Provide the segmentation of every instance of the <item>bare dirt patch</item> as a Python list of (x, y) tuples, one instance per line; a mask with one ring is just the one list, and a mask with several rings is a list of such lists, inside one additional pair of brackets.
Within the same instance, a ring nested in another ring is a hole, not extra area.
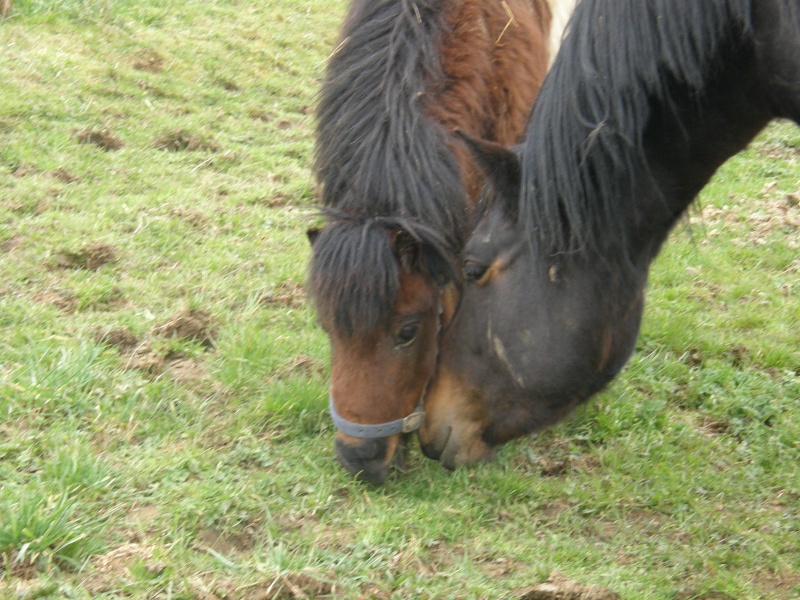
[(192, 226), (199, 229), (204, 229), (207, 227), (209, 220), (207, 216), (198, 211), (181, 207), (176, 207), (169, 212), (171, 216), (178, 218)]
[[(731, 204), (720, 208), (711, 206), (703, 207), (699, 215), (690, 218), (690, 223), (703, 225), (707, 239), (720, 235), (721, 229), (742, 231), (744, 235), (732, 242), (738, 245), (765, 245), (769, 237), (776, 232), (790, 234), (800, 231), (800, 191), (788, 194), (782, 194), (777, 190), (775, 182), (766, 183), (758, 199), (731, 197)], [(800, 248), (800, 241), (793, 238), (786, 241), (789, 247), (795, 249)]]
[(260, 302), (263, 305), (272, 306), (276, 305), (291, 308), (298, 308), (302, 306), (306, 303), (306, 295), (302, 286), (293, 281), (287, 280), (279, 284), (276, 288), (268, 290), (261, 295)]
[(194, 383), (203, 379), (207, 376), (208, 372), (204, 364), (199, 359), (193, 358), (178, 358), (168, 362), (166, 367), (176, 382), (183, 384), (189, 384)]
[(219, 146), (214, 140), (207, 140), (198, 135), (186, 130), (179, 130), (173, 132), (167, 133), (156, 139), (153, 143), (154, 148), (171, 152), (188, 151), (219, 151)]
[(82, 583), (86, 590), (91, 594), (102, 594), (118, 589), (121, 583), (128, 581), (132, 578), (131, 568), (137, 565), (144, 565), (145, 570), (155, 574), (164, 570), (164, 564), (154, 559), (155, 548), (151, 545), (141, 542), (131, 542), (119, 546), (104, 554), (94, 558), (91, 569)]
[(133, 507), (128, 514), (128, 520), (137, 525), (151, 525), (156, 518), (160, 515), (161, 511), (157, 506), (150, 504), (141, 504)]
[(213, 345), (217, 330), (214, 320), (210, 314), (202, 310), (190, 309), (171, 318), (161, 325), (154, 328), (153, 333), (158, 336), (197, 341), (207, 348)]
[(74, 269), (97, 270), (104, 265), (108, 263), (113, 262), (118, 258), (114, 247), (108, 244), (100, 243), (96, 243), (85, 246), (80, 250), (76, 252), (68, 251), (62, 251), (55, 254), (54, 259), (57, 266), (66, 269)]
[(78, 300), (71, 292), (63, 290), (48, 290), (37, 294), (33, 297), (35, 301), (53, 306), (67, 314), (72, 314), (77, 310)]
[(264, 122), (269, 122), (275, 119), (275, 114), (261, 109), (254, 109), (249, 110), (249, 115), (252, 119)]
[(9, 578), (15, 578), (21, 580), (30, 580), (35, 578), (36, 574), (36, 565), (29, 560), (20, 560), (18, 553), (14, 552), (7, 554), (0, 554), (0, 572)]
[(272, 581), (248, 587), (239, 588), (237, 592), (242, 600), (291, 600), (331, 596), (333, 592), (332, 584), (308, 573), (299, 572), (282, 574), (276, 577)]
[(187, 582), (193, 598), (200, 600), (218, 600), (222, 598), (229, 600), (295, 600), (336, 597), (336, 591), (334, 585), (314, 573), (305, 572), (285, 573), (277, 576), (270, 580), (260, 581), (245, 585), (236, 585), (233, 581), (216, 579), (212, 580), (206, 577), (195, 577)]
[(133, 369), (142, 371), (153, 374), (157, 374), (163, 371), (165, 364), (165, 360), (164, 356), (153, 350), (149, 343), (144, 342), (140, 344), (131, 352), (125, 365), (125, 369)]
[(270, 380), (275, 380), (285, 378), (294, 375), (300, 375), (306, 377), (311, 377), (318, 376), (324, 373), (324, 365), (321, 361), (305, 355), (297, 355), (270, 375)]
[(583, 585), (570, 580), (558, 572), (553, 572), (546, 582), (518, 593), (519, 600), (617, 600), (621, 597), (616, 593), (603, 587), (592, 585)]
[(727, 421), (716, 420), (709, 417), (703, 417), (700, 422), (700, 429), (706, 434), (713, 437), (726, 434), (730, 428), (730, 423), (726, 422)]
[(115, 327), (112, 328), (97, 330), (93, 336), (96, 341), (102, 343), (115, 347), (122, 351), (130, 350), (138, 345), (141, 341), (126, 327)]
[(0, 241), (0, 252), (7, 253), (17, 249), (22, 245), (23, 236), (16, 234), (4, 240)]
[[(765, 238), (775, 231), (781, 231), (787, 233), (797, 232), (800, 228), (800, 192), (777, 198), (768, 198), (760, 208), (747, 217), (748, 223), (752, 225), (752, 231), (748, 236), (748, 241), (760, 245), (765, 243)], [(800, 242), (789, 240), (789, 246), (794, 249), (800, 248)]]
[(40, 174), (36, 166), (29, 163), (22, 163), (13, 168), (11, 173), (13, 177), (19, 178), (31, 176)]
[(94, 145), (106, 151), (111, 151), (121, 149), (125, 144), (107, 128), (102, 129), (86, 129), (74, 132), (77, 138), (79, 143)]
[(763, 590), (767, 593), (782, 597), (790, 598), (795, 596), (800, 590), (800, 573), (786, 572), (780, 572), (770, 569), (768, 569), (756, 574), (754, 581), (757, 587)]
[(160, 73), (163, 71), (165, 60), (163, 56), (153, 49), (145, 49), (134, 55), (132, 62), (134, 69), (154, 73)]
[(212, 528), (200, 532), (195, 541), (196, 545), (203, 550), (209, 549), (226, 556), (230, 556), (239, 553), (250, 551), (255, 547), (255, 538), (256, 532), (254, 527), (250, 526), (239, 532), (224, 533)]
[(63, 167), (58, 167), (60, 168), (55, 169), (49, 173), (50, 176), (65, 184), (70, 184), (78, 181), (80, 179), (78, 177), (72, 174)]

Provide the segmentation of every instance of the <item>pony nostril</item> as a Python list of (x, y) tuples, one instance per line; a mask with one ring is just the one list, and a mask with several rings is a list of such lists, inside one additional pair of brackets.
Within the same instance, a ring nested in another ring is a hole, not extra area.
[(335, 444), (337, 459), (345, 470), (352, 475), (356, 476), (359, 480), (379, 485), (385, 483), (390, 470), (390, 463), (388, 455), (388, 442), (386, 438), (362, 440), (352, 442), (336, 437)]

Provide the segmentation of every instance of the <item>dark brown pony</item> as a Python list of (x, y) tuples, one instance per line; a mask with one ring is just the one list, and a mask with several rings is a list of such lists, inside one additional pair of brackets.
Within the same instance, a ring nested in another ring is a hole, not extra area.
[(575, 9), (557, 58), (537, 98), (526, 140), (515, 152), (474, 140), (468, 142), (491, 176), (480, 221), (464, 250), (466, 282), (459, 308), (443, 339), (440, 371), (425, 404), (427, 419), (419, 434), (424, 452), (450, 468), (493, 458), (495, 446), (553, 423), (607, 385), (628, 360), (638, 335), (648, 268), (674, 225), (724, 160), (741, 150), (771, 119), (783, 117), (800, 123), (800, 0), (583, 0)]
[(505, 144), (517, 142), (548, 65), (551, 10), (546, 0), (356, 0), (351, 6), (337, 46), (329, 61), (318, 109), (315, 173), (320, 185), (326, 223), (320, 231), (309, 232), (313, 247), (310, 287), (320, 321), (331, 341), (330, 409), (337, 428), (336, 453), (344, 468), (368, 481), (383, 483), (405, 435), (419, 426), (422, 416), (417, 408), (436, 367), (440, 328), (452, 314), (460, 279), (460, 255), (468, 230), (470, 203), (484, 183), (467, 150), (450, 136), (454, 128)]

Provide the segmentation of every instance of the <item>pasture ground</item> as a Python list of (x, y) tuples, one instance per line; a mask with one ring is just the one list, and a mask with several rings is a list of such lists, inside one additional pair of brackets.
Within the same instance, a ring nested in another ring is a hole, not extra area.
[(308, 0), (226, 1), (16, 0), (11, 18), (0, 21), (0, 598), (512, 598), (558, 571), (570, 580), (611, 591), (626, 599), (789, 599), (800, 595), (800, 132), (790, 123), (772, 124), (746, 151), (725, 165), (653, 267), (643, 331), (631, 363), (607, 391), (558, 427), (505, 446), (495, 463), (449, 473), (413, 448), (407, 470), (378, 489), (355, 483), (334, 463), (331, 425), (326, 413), (327, 343), (303, 292), (309, 251), (303, 231), (315, 221), (311, 163), (314, 101), (327, 56), (334, 47), (345, 3)]

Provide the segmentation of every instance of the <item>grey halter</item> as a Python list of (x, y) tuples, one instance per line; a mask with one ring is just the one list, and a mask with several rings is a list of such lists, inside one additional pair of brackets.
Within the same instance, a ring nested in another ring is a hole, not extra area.
[(410, 414), (406, 417), (382, 424), (360, 424), (349, 421), (342, 417), (335, 409), (333, 395), (329, 393), (329, 408), (332, 419), (337, 429), (344, 434), (353, 437), (365, 439), (377, 439), (401, 433), (409, 433), (418, 430), (424, 421), (425, 414), (421, 400)]

